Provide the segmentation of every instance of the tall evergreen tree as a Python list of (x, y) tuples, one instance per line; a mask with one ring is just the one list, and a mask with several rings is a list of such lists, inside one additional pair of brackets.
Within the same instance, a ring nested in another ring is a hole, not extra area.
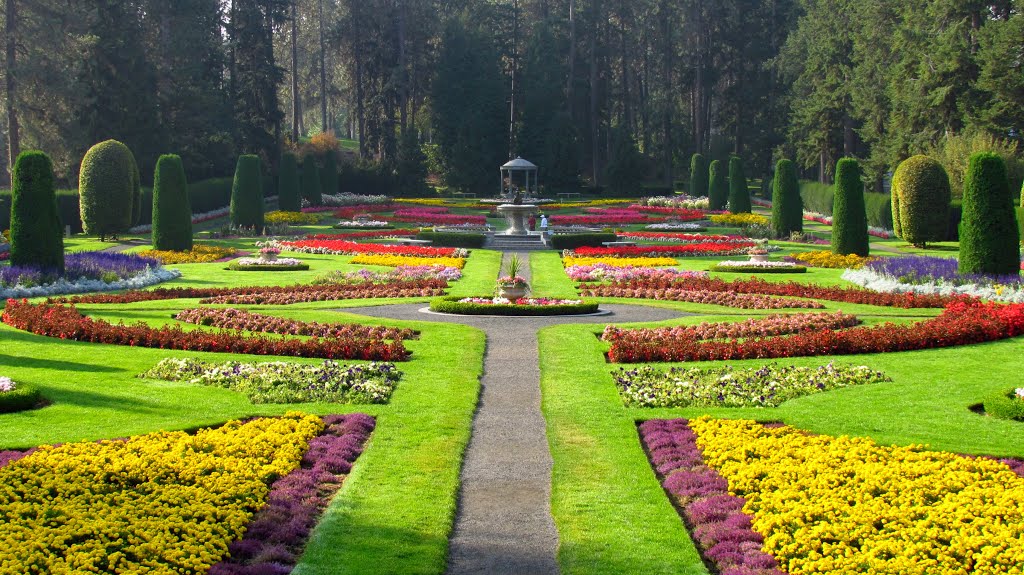
[(620, 127), (614, 130), (612, 152), (608, 163), (605, 169), (605, 182), (610, 194), (617, 196), (635, 196), (642, 193), (643, 161), (635, 142), (626, 129)]
[(11, 266), (36, 266), (64, 273), (63, 231), (57, 210), (53, 169), (49, 157), (41, 151), (30, 150), (21, 153), (16, 160), (12, 173), (11, 237), (10, 258)]
[(855, 254), (866, 257), (869, 253), (869, 242), (863, 184), (859, 163), (854, 158), (843, 158), (837, 163), (833, 210), (832, 249), (833, 253), (843, 255)]
[(800, 195), (798, 177), (795, 163), (787, 159), (781, 159), (776, 165), (773, 187), (772, 202), (772, 226), (776, 237), (787, 238), (794, 232), (802, 233), (803, 211), (802, 199)]
[(311, 154), (307, 154), (303, 159), (302, 165), (301, 182), (301, 192), (302, 198), (309, 202), (310, 205), (315, 206), (322, 205), (323, 201), (322, 196), (322, 182), (316, 162), (315, 157)]
[(264, 194), (262, 188), (262, 176), (261, 161), (257, 155), (243, 155), (238, 158), (233, 181), (230, 208), (230, 220), (233, 225), (239, 227), (252, 228), (256, 234), (261, 234), (264, 226)]
[(282, 156), (279, 167), (278, 178), (278, 197), (279, 209), (283, 211), (288, 211), (297, 212), (301, 210), (300, 183), (296, 154), (289, 152), (285, 152)]
[(192, 224), (192, 214), (187, 182), (181, 158), (176, 155), (162, 155), (157, 162), (153, 187), (152, 226), (152, 236), (153, 248), (157, 250), (190, 251), (193, 245)]
[(416, 197), (424, 195), (428, 187), (426, 181), (428, 175), (426, 165), (426, 157), (421, 148), (416, 132), (412, 130), (407, 130), (405, 135), (401, 137), (398, 158), (396, 165), (396, 176), (399, 193), (407, 197)]
[(743, 213), (750, 213), (752, 208), (747, 179), (745, 173), (743, 162), (738, 156), (732, 156), (729, 162), (729, 211), (734, 214)]
[(727, 166), (720, 160), (714, 160), (710, 163), (709, 170), (709, 209), (714, 210), (723, 210), (728, 206), (729, 192), (729, 188)]
[(963, 212), (960, 230), (959, 272), (963, 274), (1018, 274), (1020, 265), (1019, 250), (1020, 235), (1009, 190), (1005, 163), (998, 154), (982, 152), (971, 156), (965, 180), (963, 199)]
[(278, 99), (278, 87), (283, 81), (283, 71), (276, 65), (273, 50), (273, 28), (284, 21), (288, 2), (284, 0), (233, 0), (230, 27), (230, 38), (234, 61), (231, 80), (233, 85), (233, 103), (238, 135), (238, 145), (243, 152), (260, 155), (265, 162), (276, 161), (278, 142), (276, 133), (283, 118)]

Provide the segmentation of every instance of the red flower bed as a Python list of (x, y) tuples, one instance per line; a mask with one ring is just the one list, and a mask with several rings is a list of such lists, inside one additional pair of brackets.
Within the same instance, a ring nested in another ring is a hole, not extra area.
[(200, 330), (185, 332), (178, 326), (151, 327), (141, 322), (131, 325), (115, 324), (83, 316), (72, 306), (68, 307), (48, 304), (31, 305), (25, 300), (8, 299), (1, 320), (12, 327), (43, 336), (86, 342), (166, 349), (243, 354), (270, 355), (332, 359), (355, 359), (389, 361), (401, 361), (407, 359), (409, 354), (401, 340), (390, 342), (366, 339), (313, 338), (305, 340), (257, 336), (247, 337), (225, 332), (213, 333)]
[(307, 322), (257, 313), (233, 308), (193, 308), (184, 310), (173, 316), (179, 321), (218, 328), (280, 334), (349, 339), (378, 339), (402, 340), (416, 338), (418, 333), (410, 329), (381, 326), (369, 326), (352, 324)]
[(334, 210), (333, 215), (339, 219), (348, 220), (352, 219), (355, 215), (363, 213), (378, 213), (389, 212), (394, 209), (394, 205), (370, 204), (364, 204), (360, 205), (346, 206)]
[(601, 215), (557, 215), (551, 216), (550, 221), (551, 225), (594, 225), (598, 226), (611, 225), (623, 225), (641, 223), (651, 223), (662, 222), (666, 218), (652, 218), (646, 215), (635, 212), (628, 213)]
[(629, 363), (659, 361), (699, 361), (755, 359), (827, 355), (846, 355), (916, 350), (948, 347), (999, 340), (1024, 334), (1024, 304), (1003, 305), (994, 303), (953, 302), (938, 317), (908, 325), (887, 324), (841, 330), (825, 330), (798, 333), (793, 335), (725, 341), (678, 340), (657, 345), (649, 345), (645, 342), (621, 338), (614, 340), (608, 355), (610, 362)]
[(653, 245), (606, 247), (578, 247), (573, 251), (577, 257), (647, 257), (662, 256), (667, 257), (717, 255), (732, 255), (742, 253), (757, 244), (751, 241), (705, 242), (680, 245)]
[(733, 235), (722, 235), (674, 232), (657, 232), (629, 231), (618, 234), (620, 238), (684, 243), (719, 242), (738, 242), (747, 243), (751, 241), (743, 236)]
[(738, 294), (706, 290), (696, 290), (669, 288), (624, 288), (612, 286), (597, 285), (581, 285), (579, 290), (582, 297), (614, 297), (676, 301), (724, 306), (745, 309), (824, 308), (822, 304), (809, 300), (771, 297), (757, 294)]
[(956, 301), (966, 302), (974, 299), (964, 296), (953, 297), (934, 295), (882, 293), (860, 288), (829, 287), (788, 282), (770, 282), (756, 278), (728, 281), (721, 279), (667, 276), (663, 277), (614, 281), (606, 286), (582, 284), (579, 290), (587, 290), (591, 296), (625, 297), (641, 297), (645, 296), (614, 295), (615, 293), (633, 291), (642, 293), (659, 290), (696, 290), (809, 298), (840, 302), (904, 308), (940, 308)]
[(426, 257), (458, 257), (456, 254), (457, 248), (446, 248), (381, 244), (368, 244), (336, 239), (312, 239), (280, 242), (282, 245), (295, 251), (348, 255), (367, 254), (381, 254)]
[(705, 340), (777, 336), (826, 329), (840, 329), (853, 327), (861, 323), (857, 316), (836, 312), (825, 313), (774, 314), (763, 318), (753, 318), (738, 322), (727, 322), (703, 323), (698, 325), (656, 328), (624, 329), (609, 325), (605, 329), (601, 339), (609, 342), (628, 340), (635, 345), (665, 345), (684, 340)]
[(631, 205), (630, 209), (640, 212), (668, 215), (676, 218), (682, 221), (694, 221), (708, 218), (708, 213), (702, 210), (682, 208), (677, 208), (658, 206), (647, 206)]
[[(436, 208), (432, 210), (429, 208), (417, 208), (413, 209), (408, 209), (396, 210), (393, 216), (386, 218), (388, 221), (407, 222), (440, 225), (452, 225), (465, 224), (484, 225), (487, 223), (486, 216), (480, 215), (461, 215), (444, 213), (447, 208)], [(442, 212), (434, 211), (438, 209), (443, 210)]]
[(304, 240), (322, 240), (339, 241), (359, 239), (385, 238), (398, 237), (409, 237), (417, 235), (420, 231), (417, 229), (391, 229), (387, 230), (375, 230), (354, 232), (335, 234), (309, 234), (305, 236)]

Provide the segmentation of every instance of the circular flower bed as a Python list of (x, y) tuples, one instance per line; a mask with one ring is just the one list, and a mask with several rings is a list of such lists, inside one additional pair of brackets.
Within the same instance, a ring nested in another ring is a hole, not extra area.
[(805, 273), (807, 268), (791, 262), (777, 261), (741, 261), (728, 260), (719, 262), (711, 267), (708, 271), (718, 272), (741, 273)]
[(472, 297), (464, 298), (457, 296), (449, 296), (432, 300), (430, 310), (436, 312), (463, 315), (545, 316), (552, 315), (577, 315), (594, 313), (598, 311), (598, 304), (581, 300), (565, 300), (542, 298), (522, 298), (512, 301), (502, 298)]
[(0, 376), (0, 413), (9, 413), (31, 409), (38, 406), (42, 402), (42, 398), (38, 390), (33, 387), (26, 384), (17, 383), (7, 377)]

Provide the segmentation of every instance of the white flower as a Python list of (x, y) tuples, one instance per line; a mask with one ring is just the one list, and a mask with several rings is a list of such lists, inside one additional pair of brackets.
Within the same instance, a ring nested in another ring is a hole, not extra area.
[(0, 376), (0, 392), (10, 392), (15, 390), (16, 386), (15, 382), (8, 377), (4, 376)]
[(62, 278), (54, 283), (29, 287), (18, 285), (5, 289), (0, 289), (0, 298), (27, 298), (68, 294), (107, 291), (112, 291), (142, 288), (181, 277), (181, 272), (177, 270), (171, 270), (161, 267), (153, 268), (147, 267), (145, 271), (133, 277), (108, 283), (101, 280), (87, 279), (70, 282)]

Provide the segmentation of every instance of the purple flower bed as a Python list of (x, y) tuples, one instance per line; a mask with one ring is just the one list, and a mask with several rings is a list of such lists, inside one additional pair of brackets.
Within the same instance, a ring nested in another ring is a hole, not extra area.
[(243, 537), (229, 545), (230, 557), (212, 566), (208, 575), (284, 575), (290, 573), (305, 544), (307, 537), (355, 461), (362, 452), (364, 444), (375, 427), (375, 420), (366, 414), (357, 414), (323, 416), (326, 426), (322, 434), (312, 440), (299, 468), (272, 484), (267, 505), (253, 516)]
[(1018, 285), (1024, 282), (1020, 274), (998, 275), (969, 274), (961, 275), (958, 271), (958, 259), (932, 256), (905, 256), (897, 257), (879, 258), (867, 263), (865, 267), (874, 272), (895, 278), (902, 283), (919, 284), (938, 280), (955, 285), (961, 285), (971, 283), (985, 285), (996, 283), (1007, 285)]
[[(156, 268), (161, 265), (157, 259), (130, 254), (92, 251), (68, 254), (65, 258), (65, 272), (63, 277), (72, 282), (81, 279), (103, 280), (108, 282), (129, 278), (144, 272), (147, 267)], [(26, 286), (41, 285), (54, 282), (60, 277), (55, 270), (31, 266), (9, 266), (0, 269), (0, 284), (7, 286), (21, 285)]]
[(641, 440), (665, 490), (669, 493), (687, 524), (705, 560), (715, 566), (722, 575), (783, 575), (774, 557), (762, 551), (763, 536), (752, 529), (752, 518), (741, 510), (746, 500), (729, 494), (727, 481), (716, 471), (704, 465), (703, 457), (696, 443), (696, 437), (685, 419), (669, 420), (649, 420), (638, 425)]
[(4, 467), (7, 464), (20, 459), (29, 455), (36, 450), (33, 448), (25, 451), (11, 450), (0, 450), (0, 468)]

